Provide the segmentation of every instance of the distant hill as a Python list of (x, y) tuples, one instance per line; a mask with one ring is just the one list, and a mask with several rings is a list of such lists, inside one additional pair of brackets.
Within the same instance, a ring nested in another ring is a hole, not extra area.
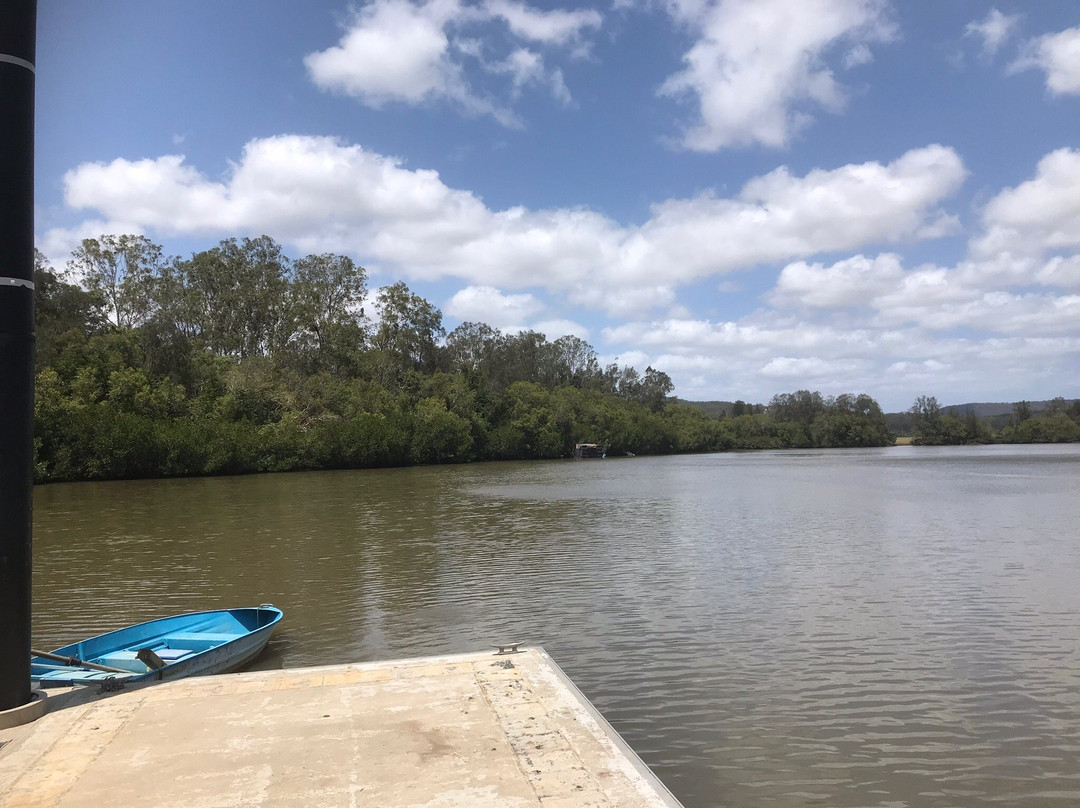
[[(972, 402), (963, 404), (941, 405), (942, 414), (964, 417), (971, 410), (978, 419), (985, 419), (993, 429), (997, 430), (1008, 424), (1013, 412), (1015, 402)], [(698, 408), (711, 417), (718, 417), (731, 414), (735, 402), (727, 401), (692, 401), (676, 398), (676, 402)], [(911, 436), (913, 420), (911, 413), (906, 411), (885, 414), (886, 423), (893, 432), (901, 436)], [(1031, 414), (1036, 415), (1045, 411), (1050, 404), (1049, 400), (1028, 402)], [(764, 411), (764, 405), (752, 405), (755, 411)], [(1066, 406), (1071, 406), (1077, 399), (1065, 399)]]
[(734, 402), (720, 401), (694, 401), (686, 400), (675, 397), (674, 400), (677, 403), (694, 407), (701, 410), (711, 417), (719, 417), (723, 414), (730, 413)]
[(912, 435), (913, 423), (913, 415), (909, 412), (899, 412), (897, 413), (886, 413), (885, 416), (886, 423), (891, 431), (899, 436), (906, 437)]
[[(736, 402), (728, 401), (693, 401), (681, 399), (677, 397), (673, 399), (677, 403), (694, 407), (701, 410), (707, 415), (714, 418), (718, 418), (724, 415), (730, 415)], [(749, 402), (744, 402), (748, 412), (760, 412), (764, 411), (764, 405), (747, 403)]]
[[(1012, 415), (1014, 407), (1017, 402), (980, 402), (950, 405), (941, 405), (941, 414), (964, 416), (971, 410), (977, 418)], [(1041, 401), (1027, 401), (1031, 414), (1035, 415), (1045, 411), (1051, 403), (1050, 399)], [(1077, 399), (1063, 399), (1065, 406), (1071, 406)]]
[[(941, 410), (943, 414), (962, 416), (966, 415), (969, 411), (973, 411), (976, 417), (988, 417), (1012, 414), (1015, 402), (983, 402), (981, 403), (970, 403), (942, 406)], [(1032, 414), (1046, 409), (1048, 402), (1029, 402)]]
[[(979, 419), (986, 422), (993, 430), (998, 430), (1007, 425), (1013, 414), (1015, 402), (973, 402), (969, 403), (940, 406), (942, 414), (963, 417), (970, 411)], [(911, 434), (913, 418), (909, 411), (886, 414), (886, 421), (890, 429), (899, 435), (906, 436)], [(1028, 401), (1031, 414), (1036, 415), (1045, 412), (1050, 404), (1050, 399), (1041, 401)], [(1065, 399), (1065, 406), (1071, 406), (1077, 399)]]

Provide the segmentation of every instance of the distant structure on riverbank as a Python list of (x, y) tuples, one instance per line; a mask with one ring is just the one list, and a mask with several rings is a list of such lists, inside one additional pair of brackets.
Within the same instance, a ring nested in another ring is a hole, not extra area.
[(606, 458), (605, 447), (594, 443), (576, 443), (573, 453), (574, 458)]

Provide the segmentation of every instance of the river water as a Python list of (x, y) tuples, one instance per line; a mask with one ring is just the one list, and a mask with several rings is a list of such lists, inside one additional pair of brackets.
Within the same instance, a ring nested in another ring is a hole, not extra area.
[(133, 622), (182, 611), (273, 602), (287, 615), (260, 667), (288, 667), (479, 650), (501, 640), (541, 643), (687, 808), (702, 806), (1065, 806), (1080, 802), (1080, 445), (1056, 447), (917, 448), (737, 453), (677, 457), (535, 462), (197, 479), (49, 485), (35, 490), (35, 647), (50, 647)]

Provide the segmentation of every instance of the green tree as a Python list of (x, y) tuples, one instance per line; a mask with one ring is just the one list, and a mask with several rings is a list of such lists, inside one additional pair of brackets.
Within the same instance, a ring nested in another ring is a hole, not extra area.
[(1041, 417), (1031, 417), (1003, 429), (1000, 438), (1003, 442), (1014, 443), (1055, 443), (1080, 441), (1080, 425), (1063, 412), (1049, 416)]
[(448, 334), (446, 341), (446, 351), (450, 367), (457, 372), (466, 373), (478, 373), (489, 378), (497, 347), (502, 335), (499, 331), (483, 323), (464, 322)]
[(101, 296), (105, 303), (107, 312), (113, 323), (120, 328), (136, 327), (146, 321), (153, 312), (156, 280), (163, 265), (162, 248), (143, 235), (103, 235), (96, 239), (84, 239), (74, 252), (68, 266), (76, 275), (81, 277), (90, 291)]
[(414, 410), (414, 426), (409, 455), (412, 462), (425, 463), (459, 462), (469, 457), (472, 444), (472, 429), (468, 420), (448, 410), (446, 402), (440, 398), (431, 397), (420, 400)]
[(674, 389), (674, 384), (668, 375), (649, 366), (641, 379), (636, 400), (654, 412), (658, 412), (664, 408), (667, 398)]
[(670, 430), (670, 440), (675, 451), (686, 452), (703, 452), (734, 448), (735, 444), (729, 433), (725, 433), (722, 421), (710, 417), (696, 407), (684, 404), (671, 404), (665, 409), (664, 420)]
[(816, 417), (825, 411), (825, 403), (820, 393), (806, 390), (800, 390), (794, 393), (774, 395), (767, 408), (768, 415), (775, 421), (780, 423), (789, 422), (803, 424), (807, 426), (811, 425)]
[(356, 351), (362, 347), (365, 336), (365, 316), (362, 304), (367, 291), (366, 282), (366, 270), (345, 256), (330, 254), (308, 255), (293, 263), (292, 289), (293, 315), (297, 338), (303, 343), (313, 343), (317, 352), (324, 357), (350, 350)]
[(177, 263), (170, 290), (171, 298), (180, 309), (178, 321), (215, 353), (240, 359), (270, 354), (283, 345), (292, 331), (286, 296), (286, 274), (288, 261), (275, 241), (266, 235), (253, 239), (225, 239), (217, 247), (195, 254), (190, 260)]
[(870, 447), (891, 445), (894, 440), (883, 420), (873, 420), (854, 413), (834, 410), (824, 413), (816, 418), (811, 429), (812, 445), (819, 447)]
[(499, 413), (490, 438), (493, 456), (503, 459), (523, 458), (536, 459), (566, 456), (570, 449), (570, 425), (560, 421), (557, 410), (552, 406), (551, 393), (535, 382), (517, 381), (506, 388), (499, 406)]
[(380, 288), (376, 300), (380, 320), (372, 339), (373, 347), (379, 352), (378, 369), (383, 384), (400, 385), (405, 372), (411, 369), (432, 371), (437, 367), (439, 356), (439, 342), (445, 335), (441, 312), (425, 299), (412, 293), (404, 282)]
[(965, 411), (964, 420), (967, 443), (986, 443), (990, 442), (990, 431), (986, 424), (978, 418), (973, 408), (969, 408)]
[(811, 423), (810, 433), (813, 445), (820, 447), (862, 447), (891, 445), (895, 439), (880, 407), (872, 397), (864, 394), (843, 394), (823, 400), (822, 410)]
[(1050, 416), (1062, 413), (1067, 413), (1069, 405), (1067, 401), (1062, 397), (1059, 396), (1054, 398), (1047, 403), (1047, 406), (1044, 414)]
[(942, 417), (941, 410), (936, 397), (919, 395), (910, 409), (913, 419), (912, 429), (915, 444), (930, 444), (940, 442), (942, 430)]
[(88, 292), (70, 281), (70, 272), (56, 273), (44, 255), (35, 249), (35, 266), (34, 270), (35, 300), (36, 362), (39, 369), (52, 364), (63, 349), (63, 342), (72, 334), (84, 338), (101, 331), (107, 322), (104, 310), (104, 301), (100, 293)]
[(502, 335), (498, 341), (492, 371), (492, 375), (496, 388), (501, 390), (516, 382), (523, 381), (539, 384), (550, 389), (554, 384), (558, 374), (556, 357), (544, 334), (530, 329), (513, 334)]
[(589, 382), (600, 374), (600, 368), (595, 351), (589, 343), (576, 336), (565, 335), (552, 342), (552, 352), (556, 369), (554, 380), (556, 384), (584, 388)]

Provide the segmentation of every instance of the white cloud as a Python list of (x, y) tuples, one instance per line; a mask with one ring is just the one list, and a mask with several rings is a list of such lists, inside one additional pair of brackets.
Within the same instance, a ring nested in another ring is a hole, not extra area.
[(995, 54), (1012, 33), (1020, 19), (1020, 15), (1005, 15), (996, 8), (993, 8), (983, 20), (970, 22), (965, 28), (965, 36), (971, 36), (979, 38), (984, 52), (990, 55)]
[(1067, 257), (1055, 256), (1039, 269), (1035, 276), (1039, 283), (1048, 286), (1055, 286), (1065, 288), (1080, 288), (1080, 254), (1076, 254)]
[(407, 0), (378, 0), (357, 11), (338, 45), (305, 57), (305, 64), (314, 83), (321, 88), (357, 97), (376, 108), (391, 99), (417, 103), (433, 97), (445, 96), (459, 100), (469, 96), (459, 67), (450, 61), (450, 41), (444, 30), (450, 21), (463, 12), (456, 0), (434, 0), (423, 5), (415, 5)]
[(590, 28), (600, 28), (602, 21), (602, 15), (594, 9), (568, 11), (559, 9), (545, 11), (533, 8), (525, 4), (511, 0), (488, 0), (485, 7), (490, 15), (503, 19), (512, 32), (520, 38), (540, 43), (555, 45), (565, 45), (580, 42), (583, 30)]
[(589, 329), (581, 324), (571, 320), (557, 318), (534, 322), (529, 328), (544, 334), (548, 341), (554, 341), (564, 336), (574, 336), (587, 341), (590, 337)]
[[(639, 321), (603, 330), (605, 342), (638, 346), (652, 357), (652, 364), (679, 379), (679, 394), (701, 397), (767, 401), (775, 392), (809, 386), (832, 392), (878, 390), (880, 381), (871, 383), (876, 369), (902, 346), (912, 346), (915, 342), (908, 333), (865, 330), (801, 323), (769, 314), (736, 322), (672, 319), (651, 322)], [(688, 377), (697, 379), (684, 393), (682, 381)]]
[(557, 100), (565, 106), (572, 104), (572, 98), (559, 68), (547, 69), (541, 55), (526, 48), (519, 48), (509, 55), (505, 61), (490, 64), (486, 67), (490, 72), (509, 75), (513, 81), (512, 94), (516, 99), (525, 87), (532, 85), (546, 86)]
[(56, 269), (61, 269), (74, 250), (80, 246), (83, 239), (96, 238), (106, 234), (124, 234), (142, 235), (144, 230), (138, 225), (131, 222), (92, 219), (86, 220), (71, 228), (53, 228), (34, 244), (50, 261)]
[(94, 208), (101, 211), (114, 211), (110, 218), (121, 221), (138, 222), (141, 226), (162, 228), (167, 232), (181, 232), (201, 229), (208, 211), (225, 212), (229, 208), (225, 187), (208, 182), (193, 168), (185, 165), (182, 155), (166, 155), (160, 158), (134, 161), (116, 160), (109, 164), (86, 163), (65, 174), (65, 202), (72, 208)]
[[(852, 328), (846, 323), (810, 324), (767, 314), (737, 322), (694, 320), (638, 321), (603, 330), (607, 343), (640, 346), (651, 363), (676, 378), (680, 397), (766, 402), (773, 394), (802, 388), (819, 389), (825, 393), (869, 391), (887, 409), (906, 409), (917, 393), (933, 394), (945, 401), (996, 400), (1023, 389), (1030, 397), (1060, 395), (1061, 379), (1074, 378), (1080, 342), (1074, 331), (1047, 336), (1011, 335), (974, 339), (912, 326)], [(1038, 379), (1033, 377), (1032, 368), (1039, 368)]]
[(1080, 314), (1080, 297), (1030, 293), (1016, 294), (1005, 291), (978, 292), (971, 290), (956, 289), (954, 296), (960, 299), (934, 305), (930, 301), (920, 300), (910, 301), (908, 307), (890, 306), (891, 302), (888, 298), (877, 301), (883, 310), (882, 323), (911, 322), (928, 331), (939, 332), (950, 332), (960, 328), (988, 335), (1048, 336), (1073, 333)]
[(518, 328), (529, 318), (543, 310), (544, 304), (530, 294), (505, 294), (491, 286), (467, 286), (456, 293), (448, 300), (444, 307), (446, 313), (463, 321), (483, 322), (497, 329)]
[(1046, 73), (1047, 88), (1054, 94), (1080, 94), (1080, 26), (1030, 40), (1025, 46), (1021, 56), (1010, 68), (1014, 71), (1034, 68), (1041, 69)]
[(775, 287), (762, 299), (773, 305), (737, 320), (716, 322), (687, 316), (632, 321), (603, 330), (604, 339), (613, 350), (622, 344), (644, 350), (675, 379), (682, 396), (766, 401), (775, 392), (803, 387), (831, 392), (867, 390), (888, 408), (904, 408), (917, 393), (937, 395), (944, 401), (991, 400), (1013, 397), (1049, 397), (1068, 392), (1060, 386), (1080, 371), (1080, 226), (1080, 152), (1059, 149), (1042, 159), (1032, 180), (999, 192), (983, 209), (983, 232), (971, 241), (969, 257), (952, 267), (922, 266), (907, 270), (897, 253), (847, 256), (830, 264), (803, 260), (790, 262), (779, 273)]
[(788, 260), (821, 252), (857, 249), (869, 243), (913, 238), (927, 221), (939, 218), (938, 204), (960, 187), (966, 172), (956, 153), (938, 145), (910, 151), (893, 162), (854, 164), (831, 170), (815, 170), (796, 178), (784, 167), (749, 181), (735, 199), (718, 199), (708, 194), (689, 200), (672, 200), (654, 206), (652, 219), (644, 225), (626, 250), (630, 257), (640, 250), (641, 258), (627, 264), (655, 270), (661, 258), (672, 268), (668, 277), (688, 280), (761, 263)]
[(964, 283), (957, 273), (938, 267), (929, 267), (924, 269), (905, 273), (890, 287), (880, 289), (865, 303), (878, 312), (878, 321), (896, 324), (908, 322), (916, 322), (928, 325), (927, 318), (950, 306), (967, 301), (979, 293), (979, 289)]
[(868, 363), (852, 360), (830, 360), (815, 356), (803, 357), (793, 357), (782, 356), (771, 359), (760, 371), (762, 376), (779, 379), (794, 380), (797, 386), (801, 386), (811, 380), (818, 384), (847, 376), (854, 370), (862, 369)]
[(304, 251), (348, 252), (373, 269), (425, 280), (453, 276), (473, 285), (510, 289), (537, 287), (567, 295), (572, 302), (626, 316), (674, 304), (678, 285), (770, 262), (804, 259), (816, 254), (914, 238), (925, 225), (941, 216), (938, 205), (959, 187), (966, 173), (957, 154), (937, 145), (911, 151), (888, 164), (873, 162), (812, 171), (801, 178), (782, 168), (750, 181), (735, 198), (718, 198), (712, 194), (658, 203), (644, 225), (627, 227), (586, 208), (490, 210), (475, 194), (446, 186), (435, 171), (405, 168), (400, 161), (325, 137), (281, 136), (250, 141), (226, 178), (209, 180), (177, 154), (149, 160), (83, 164), (67, 173), (65, 181), (67, 204), (166, 235), (234, 235), (267, 233)]
[[(497, 19), (504, 21), (514, 36), (549, 48), (571, 44), (583, 49), (582, 31), (600, 26), (602, 18), (595, 10), (568, 11), (560, 10), (544, 11), (510, 0), (493, 0), (482, 6), (470, 6), (459, 0), (428, 0), (424, 4), (405, 0), (375, 0), (354, 12), (338, 44), (304, 57), (311, 80), (321, 89), (349, 96), (377, 109), (391, 101), (417, 105), (444, 100), (469, 115), (489, 115), (507, 127), (521, 127), (520, 118), (507, 106), (478, 91), (468, 77), (464, 58), (472, 58), (485, 73), (509, 75), (513, 82), (510, 95), (516, 99), (525, 85), (545, 85), (560, 102), (568, 105), (571, 97), (560, 68), (546, 68), (542, 56), (531, 49), (515, 48), (501, 58), (488, 58), (487, 51), (500, 46), (479, 26)], [(470, 37), (459, 33), (466, 28), (474, 33)]]
[[(846, 329), (863, 332), (878, 357), (877, 365), (890, 385), (904, 383), (908, 390), (926, 390), (930, 383), (951, 385), (970, 400), (997, 390), (1025, 390), (1024, 395), (1061, 395), (1061, 379), (1075, 378), (1080, 358), (1080, 213), (1080, 152), (1062, 148), (1043, 157), (1032, 179), (1001, 191), (983, 206), (982, 231), (970, 241), (968, 257), (953, 267), (924, 266), (905, 270), (898, 255), (851, 256), (829, 264), (794, 261), (781, 271), (774, 289), (764, 297), (777, 308), (732, 326), (696, 327), (709, 335), (684, 342), (687, 327), (645, 331), (659, 350), (704, 353), (720, 336), (741, 335), (747, 342), (766, 345), (770, 374), (790, 370), (801, 379), (814, 378), (812, 362), (805, 366), (793, 360), (848, 360), (853, 354), (822, 333)], [(780, 347), (770, 330), (757, 330), (764, 321), (772, 330), (799, 321), (827, 347), (813, 347), (807, 336), (790, 335), (792, 347)], [(724, 353), (739, 352), (738, 341), (728, 340)], [(903, 340), (885, 341), (886, 334), (903, 334)]]
[(983, 213), (985, 232), (973, 245), (973, 252), (983, 257), (1007, 252), (1017, 255), (1041, 254), (1046, 251), (1080, 246), (1080, 150), (1059, 149), (1040, 159), (1035, 178), (1013, 188), (1004, 190), (988, 202)]
[(550, 70), (548, 76), (548, 83), (553, 97), (565, 106), (568, 107), (573, 104), (573, 100), (570, 91), (566, 85), (564, 76), (561, 69), (556, 67)]
[(813, 120), (807, 110), (841, 111), (846, 99), (825, 58), (839, 43), (847, 43), (847, 66), (866, 62), (871, 55), (867, 43), (886, 41), (894, 36), (884, 0), (672, 0), (668, 3), (669, 13), (693, 32), (697, 40), (683, 58), (685, 68), (667, 79), (660, 89), (661, 94), (695, 99), (699, 107), (699, 121), (685, 131), (680, 145), (693, 151), (715, 151), (723, 147), (757, 144), (773, 147), (787, 146), (793, 135)]
[(904, 277), (899, 255), (888, 253), (873, 258), (857, 255), (827, 267), (820, 263), (795, 262), (783, 268), (771, 297), (776, 303), (797, 302), (807, 306), (826, 308), (858, 306), (894, 287)]
[(833, 329), (826, 325), (805, 323), (777, 317), (756, 320), (749, 318), (741, 322), (714, 322), (697, 319), (686, 320), (670, 319), (659, 321), (635, 321), (602, 330), (606, 343), (628, 343), (655, 350), (686, 356), (698, 354), (737, 355), (768, 361), (779, 352), (792, 353), (828, 352), (833, 355), (867, 356), (873, 351), (873, 336), (870, 331)]
[(649, 354), (642, 351), (630, 350), (614, 356), (608, 357), (604, 357), (600, 364), (605, 367), (610, 364), (615, 363), (626, 366), (630, 366), (642, 371), (652, 363)]
[[(962, 328), (993, 334), (1051, 335), (1073, 331), (1079, 315), (1076, 296), (1062, 295), (1049, 287), (1080, 285), (1080, 275), (1074, 262), (1059, 258), (1040, 266), (1039, 262), (1002, 257), (994, 261), (965, 261), (951, 269), (929, 266), (905, 272), (897, 255), (887, 254), (871, 258), (859, 255), (828, 266), (796, 262), (785, 267), (768, 299), (780, 309), (798, 306), (820, 310), (847, 309), (850, 323), (873, 329), (912, 325), (934, 333)], [(1030, 287), (1040, 285), (1047, 289), (1033, 292)]]
[(611, 313), (625, 316), (648, 311), (655, 308), (664, 308), (674, 304), (676, 296), (674, 288), (668, 285), (650, 285), (646, 283), (635, 285), (621, 285), (613, 278), (605, 288), (597, 288), (591, 298), (586, 294), (580, 295), (578, 302), (593, 308), (602, 308)]
[(515, 51), (499, 66), (499, 70), (507, 72), (512, 76), (515, 93), (520, 93), (521, 88), (531, 82), (539, 82), (543, 81), (545, 74), (542, 56), (526, 48), (522, 48)]
[(869, 63), (873, 61), (873, 54), (869, 47), (866, 43), (859, 43), (845, 54), (843, 62), (845, 68), (849, 69)]
[(959, 233), (962, 229), (959, 217), (955, 215), (940, 211), (937, 216), (929, 219), (916, 230), (914, 236), (919, 239), (930, 240), (952, 235)]

